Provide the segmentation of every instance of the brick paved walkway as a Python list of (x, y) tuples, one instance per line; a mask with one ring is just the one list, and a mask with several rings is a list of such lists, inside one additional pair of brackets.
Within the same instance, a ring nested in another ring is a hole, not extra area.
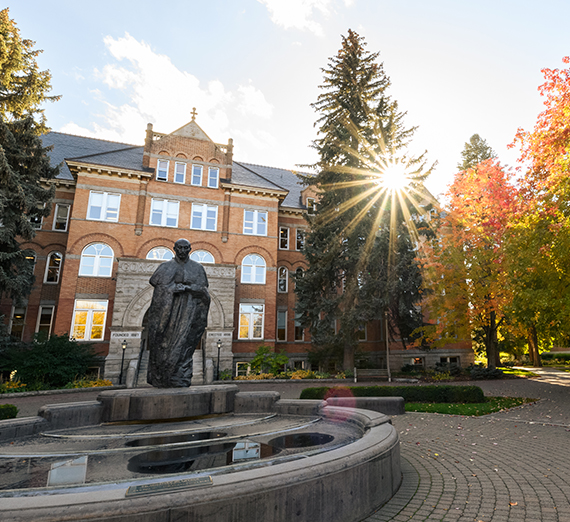
[(500, 391), (505, 386), (512, 395), (523, 395), (540, 399), (537, 403), (512, 410), (482, 417), (465, 417), (419, 413), (411, 413), (393, 418), (393, 423), (400, 434), (403, 476), (402, 487), (388, 503), (366, 520), (366, 522), (408, 521), (543, 522), (570, 522), (570, 374), (564, 374), (551, 370), (543, 370), (541, 378), (529, 381), (482, 383), (488, 394), (509, 395)]

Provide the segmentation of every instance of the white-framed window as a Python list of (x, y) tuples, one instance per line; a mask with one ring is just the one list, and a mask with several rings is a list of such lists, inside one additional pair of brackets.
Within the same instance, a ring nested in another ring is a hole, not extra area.
[(43, 217), (41, 216), (32, 216), (29, 218), (33, 229), (36, 230), (41, 230), (43, 222)]
[(195, 250), (190, 255), (190, 259), (202, 264), (215, 264), (214, 256), (210, 252), (203, 250)]
[(108, 300), (76, 300), (75, 302), (72, 326), (71, 331), (71, 337), (78, 341), (103, 340), (108, 304)]
[(44, 282), (47, 283), (57, 284), (59, 281), (63, 258), (62, 254), (59, 252), (52, 252), (47, 256), (46, 268), (44, 278)]
[(239, 339), (263, 339), (264, 314), (264, 304), (240, 304), (239, 335)]
[(108, 221), (117, 222), (119, 216), (120, 198), (121, 198), (120, 194), (116, 194), (104, 192), (91, 191), (90, 194), (87, 215), (87, 219), (92, 220)]
[(104, 277), (111, 277), (114, 258), (114, 253), (111, 247), (103, 243), (94, 243), (84, 248), (81, 255), (79, 271), (79, 276)]
[(278, 292), (282, 293), (286, 293), (288, 290), (288, 286), (289, 272), (287, 268), (282, 266), (278, 268)]
[(151, 202), (151, 207), (150, 224), (156, 226), (177, 227), (178, 223), (179, 209), (179, 202), (175, 201), (156, 199), (153, 198)]
[(51, 334), (55, 312), (55, 306), (52, 305), (46, 306), (41, 305), (39, 308), (35, 332), (37, 333), (44, 334), (47, 339)]
[(245, 256), (242, 262), (241, 271), (241, 283), (254, 284), (265, 284), (266, 280), (266, 264), (264, 258), (256, 254), (250, 254)]
[(218, 188), (219, 180), (219, 168), (217, 167), (209, 167), (208, 172), (208, 187), (211, 188)]
[(304, 329), (301, 325), (299, 315), (297, 314), (295, 315), (294, 328), (294, 340), (297, 341), (304, 341)]
[(22, 340), (24, 330), (25, 326), (26, 313), (27, 311), (26, 307), (12, 307), (12, 314), (10, 320), (10, 336), (17, 340)]
[(244, 220), (243, 233), (250, 235), (258, 235), (267, 236), (267, 212), (263, 211), (253, 210), (244, 210)]
[(287, 341), (287, 310), (277, 310), (277, 326), (276, 341)]
[(202, 184), (202, 180), (203, 166), (199, 165), (193, 165), (192, 168), (192, 175), (191, 184), (195, 186), (201, 186)]
[(192, 208), (191, 229), (215, 231), (217, 227), (217, 220), (218, 206), (211, 206), (204, 204), (199, 204), (193, 203)]
[(289, 249), (289, 228), (287, 227), (279, 227), (279, 249), (281, 249), (285, 250)]
[(302, 229), (296, 229), (296, 250), (300, 251), (301, 250), (303, 249), (305, 237), (305, 231)]
[(35, 271), (36, 264), (37, 260), (37, 256), (36, 253), (33, 252), (27, 255), (26, 255), (25, 259), (32, 264), (32, 271), (31, 269), (32, 275)]
[(306, 201), (307, 211), (307, 213), (312, 215), (315, 214), (316, 210), (316, 202), (314, 198), (312, 198), (308, 197)]
[(298, 280), (304, 277), (304, 272), (303, 268), (300, 267), (296, 269), (295, 274), (295, 279)]
[(66, 204), (56, 204), (52, 229), (55, 230), (65, 232), (67, 231), (70, 212), (71, 206)]
[(185, 183), (186, 171), (186, 163), (175, 162), (174, 182), (177, 183), (183, 184)]
[(163, 160), (159, 159), (157, 162), (156, 175), (156, 179), (162, 181), (168, 181), (169, 160)]
[(169, 260), (173, 259), (174, 255), (172, 251), (166, 247), (155, 247), (148, 252), (145, 259), (160, 260)]

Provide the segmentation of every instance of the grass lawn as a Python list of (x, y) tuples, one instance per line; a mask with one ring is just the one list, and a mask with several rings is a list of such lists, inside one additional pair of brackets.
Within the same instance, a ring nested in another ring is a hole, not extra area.
[(506, 367), (500, 367), (499, 369), (503, 371), (505, 375), (512, 375), (520, 377), (538, 377), (539, 375), (529, 370), (517, 369)]
[(480, 416), (519, 406), (526, 403), (534, 402), (537, 399), (525, 398), (497, 397), (488, 397), (485, 403), (473, 403), (469, 404), (455, 403), (406, 403), (405, 408), (406, 412), (423, 412), (470, 416)]

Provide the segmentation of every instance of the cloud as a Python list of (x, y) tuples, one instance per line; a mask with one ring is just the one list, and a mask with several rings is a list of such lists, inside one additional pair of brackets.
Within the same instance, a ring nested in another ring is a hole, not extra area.
[(268, 142), (268, 137), (258, 130), (259, 119), (267, 120), (272, 114), (273, 108), (262, 92), (250, 83), (231, 90), (215, 79), (203, 85), (196, 76), (177, 68), (167, 56), (154, 52), (150, 46), (126, 33), (122, 38), (105, 37), (104, 42), (113, 60), (100, 70), (94, 71), (95, 79), (100, 84), (91, 91), (94, 99), (102, 109), (91, 117), (97, 121), (87, 127), (82, 127), (73, 122), (67, 123), (61, 130), (65, 132), (129, 143), (142, 144), (147, 123), (152, 122), (158, 132), (171, 132), (190, 121), (193, 107), (197, 108), (199, 125), (216, 141), (223, 141), (236, 134), (235, 129), (251, 128), (249, 132), (244, 132), (242, 138), (255, 148)]
[[(270, 14), (272, 22), (286, 29), (294, 28), (300, 30), (312, 32), (318, 36), (323, 36), (323, 30), (321, 25), (312, 19), (314, 12), (318, 12), (327, 17), (330, 13), (329, 6), (332, 0), (257, 0), (266, 6)], [(353, 1), (351, 0), (345, 0), (345, 3)]]

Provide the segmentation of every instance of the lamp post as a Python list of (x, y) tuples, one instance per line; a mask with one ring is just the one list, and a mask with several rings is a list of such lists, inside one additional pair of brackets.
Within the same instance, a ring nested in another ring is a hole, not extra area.
[(219, 380), (220, 374), (220, 352), (222, 345), (222, 343), (220, 339), (218, 339), (217, 344), (217, 352), (218, 350), (217, 357), (217, 371), (216, 380)]
[(386, 359), (386, 363), (388, 379), (388, 382), (391, 382), (390, 362), (389, 358), (389, 354), (388, 323), (388, 310), (384, 311), (385, 334)]
[(123, 339), (121, 346), (122, 350), (122, 354), (121, 367), (119, 379), (119, 385), (121, 385), (123, 380), (123, 371), (124, 363), (125, 353), (127, 346), (127, 341)]

